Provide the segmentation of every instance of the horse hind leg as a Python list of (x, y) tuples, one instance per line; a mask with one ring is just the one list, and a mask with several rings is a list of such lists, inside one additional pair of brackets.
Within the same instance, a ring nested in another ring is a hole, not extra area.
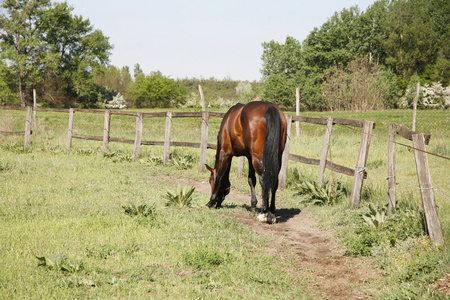
[(251, 211), (254, 211), (256, 207), (258, 201), (257, 200), (255, 188), (256, 184), (256, 179), (255, 170), (250, 159), (247, 161), (249, 162), (249, 166), (248, 183), (250, 187), (251, 191)]

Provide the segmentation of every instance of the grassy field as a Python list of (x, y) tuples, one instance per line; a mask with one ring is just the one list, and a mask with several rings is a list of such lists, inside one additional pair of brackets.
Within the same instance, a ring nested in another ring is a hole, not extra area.
[[(253, 299), (262, 297), (306, 299), (313, 298), (305, 280), (290, 267), (289, 261), (264, 254), (269, 241), (226, 217), (234, 208), (223, 210), (203, 210), (208, 197), (197, 192), (191, 208), (166, 207), (165, 193), (175, 188), (157, 177), (162, 175), (204, 179), (207, 175), (197, 173), (198, 149), (173, 148), (171, 153), (194, 156), (194, 166), (187, 170), (152, 163), (153, 159), (162, 156), (162, 147), (141, 146), (141, 163), (131, 163), (132, 145), (111, 143), (108, 153), (101, 152), (102, 143), (74, 139), (72, 151), (66, 151), (68, 113), (38, 112), (37, 127), (33, 131), (31, 148), (23, 148), (23, 136), (0, 136), (0, 225), (3, 229), (0, 234), (0, 299), (144, 298), (178, 298)], [(336, 205), (313, 208), (323, 220), (323, 226), (338, 227), (342, 233), (354, 227), (355, 216), (370, 203), (385, 204), (387, 200), (387, 134), (389, 121), (410, 127), (412, 111), (393, 110), (367, 113), (302, 113), (306, 116), (323, 117), (329, 116), (374, 121), (376, 125), (369, 152), (368, 177), (364, 184), (361, 210), (348, 211), (348, 197)], [(395, 248), (378, 259), (380, 267), (384, 269), (390, 286), (379, 298), (406, 299), (408, 295), (431, 295), (427, 290), (427, 285), (449, 271), (449, 250), (423, 245), (429, 241), (421, 239), (422, 250), (416, 254), (424, 260), (411, 261), (414, 255), (404, 256)], [(443, 156), (450, 157), (450, 116), (448, 111), (418, 111), (417, 131), (432, 134), (427, 151)], [(421, 203), (414, 162), (414, 154), (405, 147), (397, 146), (396, 169), (400, 183), (397, 187), (398, 204), (420, 209)], [(447, 244), (450, 237), (450, 201), (445, 195), (450, 196), (450, 161), (429, 155), (433, 186), (440, 192), (435, 195), (442, 227)], [(333, 162), (354, 168), (361, 134), (345, 126), (333, 126), (331, 152)], [(291, 152), (312, 158), (320, 158), (325, 126), (302, 124), (300, 137), (295, 137), (295, 127), (292, 128)], [(301, 206), (302, 198), (293, 196), (298, 182), (317, 179), (317, 167), (290, 162), (287, 189), (280, 192), (280, 206)], [(173, 118), (172, 141), (200, 141), (201, 119)], [(77, 113), (74, 122), (74, 133), (101, 136), (103, 132), (103, 115)], [(135, 117), (113, 115), (111, 121), (111, 137), (134, 139)], [(26, 112), (0, 110), (0, 131), (23, 131)], [(145, 118), (143, 140), (164, 141), (164, 118)], [(350, 189), (353, 178), (326, 170), (326, 180), (336, 181)], [(220, 118), (210, 118), (209, 142), (215, 144)], [(125, 213), (125, 207), (145, 205), (148, 215), (131, 216)], [(232, 188), (248, 191), (246, 181), (232, 177)], [(408, 281), (403, 278), (410, 273), (424, 274), (424, 268), (431, 268), (422, 281), (414, 278)], [(214, 151), (208, 149), (208, 164), (213, 165)], [(411, 142), (398, 137), (397, 141), (411, 146)], [(236, 173), (236, 160), (231, 171)], [(404, 258), (401, 266), (398, 256)]]

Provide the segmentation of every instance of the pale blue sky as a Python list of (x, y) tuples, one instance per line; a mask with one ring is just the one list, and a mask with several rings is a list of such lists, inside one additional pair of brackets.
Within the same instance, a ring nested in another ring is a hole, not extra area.
[(114, 47), (111, 57), (111, 63), (119, 68), (128, 65), (132, 72), (134, 64), (139, 63), (146, 75), (153, 71), (161, 71), (163, 75), (168, 76), (174, 79), (188, 77), (222, 79), (226, 77), (236, 80), (259, 80), (261, 76), (260, 70), (262, 66), (261, 56), (263, 51), (262, 43), (274, 40), (283, 44), (288, 35), (302, 42), (314, 27), (319, 27), (337, 11), (357, 5), (363, 12), (376, 0), (296, 0), (232, 0), (224, 1), (192, 0), (188, 1), (178, 0), (90, 0), (66, 0), (74, 9), (73, 13), (91, 21), (95, 29), (100, 29), (110, 40)]

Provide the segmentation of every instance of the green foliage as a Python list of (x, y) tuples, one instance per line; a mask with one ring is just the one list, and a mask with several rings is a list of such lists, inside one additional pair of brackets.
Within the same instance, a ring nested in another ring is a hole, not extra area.
[(39, 261), (38, 266), (43, 267), (49, 270), (60, 271), (66, 273), (75, 273), (83, 270), (84, 268), (83, 266), (72, 262), (65, 254), (58, 254), (56, 255), (50, 255), (41, 257), (35, 256), (38, 260)]
[(180, 185), (179, 183), (175, 192), (173, 192), (167, 191), (166, 195), (164, 196), (167, 200), (167, 206), (186, 207), (191, 206), (191, 205), (193, 198), (193, 192), (195, 191), (195, 187), (191, 186), (189, 189), (186, 185), (183, 190)]
[(380, 207), (369, 203), (369, 211), (361, 213), (355, 231), (355, 235), (348, 234), (345, 239), (348, 251), (348, 254), (359, 256), (370, 256), (374, 248), (387, 241), (390, 245), (395, 246), (398, 242), (421, 236), (424, 232), (424, 222), (423, 215), (416, 210), (412, 210), (407, 208), (398, 208), (392, 211), (392, 215), (387, 215), (387, 210), (384, 206)]
[(315, 181), (311, 182), (305, 181), (302, 183), (297, 185), (296, 189), (300, 190), (293, 196), (307, 195), (307, 198), (299, 202), (302, 203), (310, 203), (316, 205), (334, 205), (345, 195), (346, 191), (344, 187), (338, 182), (334, 185), (330, 182), (324, 182), (322, 185)]
[(89, 20), (85, 20), (81, 17), (72, 15), (73, 8), (65, 2), (52, 4), (49, 0), (35, 1), (22, 0), (18, 1), (7, 0), (2, 3), (4, 14), (0, 14), (0, 22), (3, 33), (0, 38), (1, 53), (0, 58), (2, 64), (7, 61), (10, 74), (8, 85), (14, 87), (13, 93), (17, 92), (20, 96), (20, 104), (24, 106), (29, 101), (26, 90), (32, 87), (38, 89), (38, 96), (46, 103), (54, 106), (71, 105), (73, 97), (80, 97), (79, 102), (86, 107), (91, 106), (96, 102), (97, 87), (92, 80), (91, 70), (98, 65), (107, 62), (112, 48), (107, 38), (98, 30), (93, 30)]
[(364, 220), (366, 224), (370, 227), (377, 229), (377, 228), (381, 228), (384, 224), (386, 220), (387, 214), (387, 205), (385, 206), (380, 206), (382, 207), (377, 206), (372, 203), (369, 203), (369, 212), (368, 212), (361, 214), (361, 216)]
[(117, 151), (109, 152), (105, 152), (103, 153), (103, 157), (107, 158), (116, 163), (123, 162), (132, 162), (132, 156), (123, 152), (124, 151)]
[(156, 208), (152, 205), (148, 205), (144, 203), (136, 206), (135, 204), (131, 203), (129, 205), (123, 206), (121, 207), (124, 209), (124, 213), (127, 215), (132, 216), (139, 216), (146, 217), (153, 216), (155, 213)]
[(148, 76), (142, 75), (137, 77), (130, 88), (130, 95), (132, 99), (134, 99), (136, 107), (173, 107), (183, 100), (186, 93), (185, 89), (181, 86), (178, 85), (176, 81), (164, 76), (159, 72), (155, 72)]
[(171, 163), (179, 170), (184, 170), (192, 168), (194, 163), (194, 157), (191, 155), (180, 155), (182, 154), (171, 153), (169, 157)]
[[(280, 44), (274, 41), (263, 43), (264, 52), (262, 57), (263, 63), (262, 73), (265, 77), (264, 95), (284, 108), (292, 108), (296, 86), (300, 88), (302, 109), (317, 110), (333, 110), (340, 109), (355, 110), (378, 109), (383, 107), (398, 108), (398, 96), (404, 92), (411, 77), (417, 75), (423, 83), (441, 82), (444, 87), (449, 84), (450, 48), (448, 41), (450, 34), (449, 26), (450, 22), (449, 4), (440, 0), (416, 0), (412, 1), (377, 1), (364, 12), (360, 12), (357, 6), (334, 13), (321, 27), (313, 29), (301, 44), (292, 37), (287, 38), (285, 44)], [(355, 62), (361, 59), (366, 60), (368, 65), (355, 68)]]

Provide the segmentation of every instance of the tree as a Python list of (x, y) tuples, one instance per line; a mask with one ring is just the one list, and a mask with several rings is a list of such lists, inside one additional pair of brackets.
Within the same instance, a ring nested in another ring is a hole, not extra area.
[(127, 97), (128, 92), (130, 85), (132, 82), (132, 78), (128, 67), (123, 67), (121, 70), (114, 66), (111, 65), (107, 66), (100, 66), (94, 69), (93, 75), (93, 79), (95, 83), (101, 87), (105, 88), (110, 89)]
[(7, 13), (0, 15), (0, 36), (1, 58), (16, 76), (22, 106), (26, 105), (26, 99), (25, 94), (28, 87), (40, 88), (40, 95), (44, 96), (50, 104), (60, 104), (69, 105), (66, 101), (60, 103), (55, 100), (64, 95), (68, 102), (76, 97), (83, 105), (88, 106), (97, 101), (97, 88), (92, 79), (92, 71), (96, 66), (106, 64), (112, 48), (107, 38), (98, 30), (94, 30), (88, 21), (79, 16), (72, 15), (72, 9), (66, 2), (53, 4), (48, 0), (5, 0), (2, 6)]
[(4, 0), (2, 7), (6, 10), (6, 15), (0, 15), (0, 30), (1, 52), (0, 59), (6, 61), (11, 70), (16, 74), (18, 88), (21, 106), (26, 106), (25, 93), (26, 86), (36, 84), (40, 79), (39, 75), (45, 65), (52, 65), (56, 57), (49, 53), (51, 46), (40, 38), (45, 34), (42, 30), (42, 16), (46, 10), (50, 9), (50, 0), (44, 0), (37, 1), (27, 0)]
[(383, 45), (388, 55), (385, 64), (393, 69), (398, 76), (402, 79), (404, 89), (412, 74), (423, 74), (427, 65), (435, 63), (439, 52), (439, 48), (444, 45), (440, 41), (438, 33), (433, 29), (434, 1), (424, 0), (401, 0), (390, 3), (388, 7), (389, 13), (388, 17), (384, 21), (383, 28), (388, 36)]

